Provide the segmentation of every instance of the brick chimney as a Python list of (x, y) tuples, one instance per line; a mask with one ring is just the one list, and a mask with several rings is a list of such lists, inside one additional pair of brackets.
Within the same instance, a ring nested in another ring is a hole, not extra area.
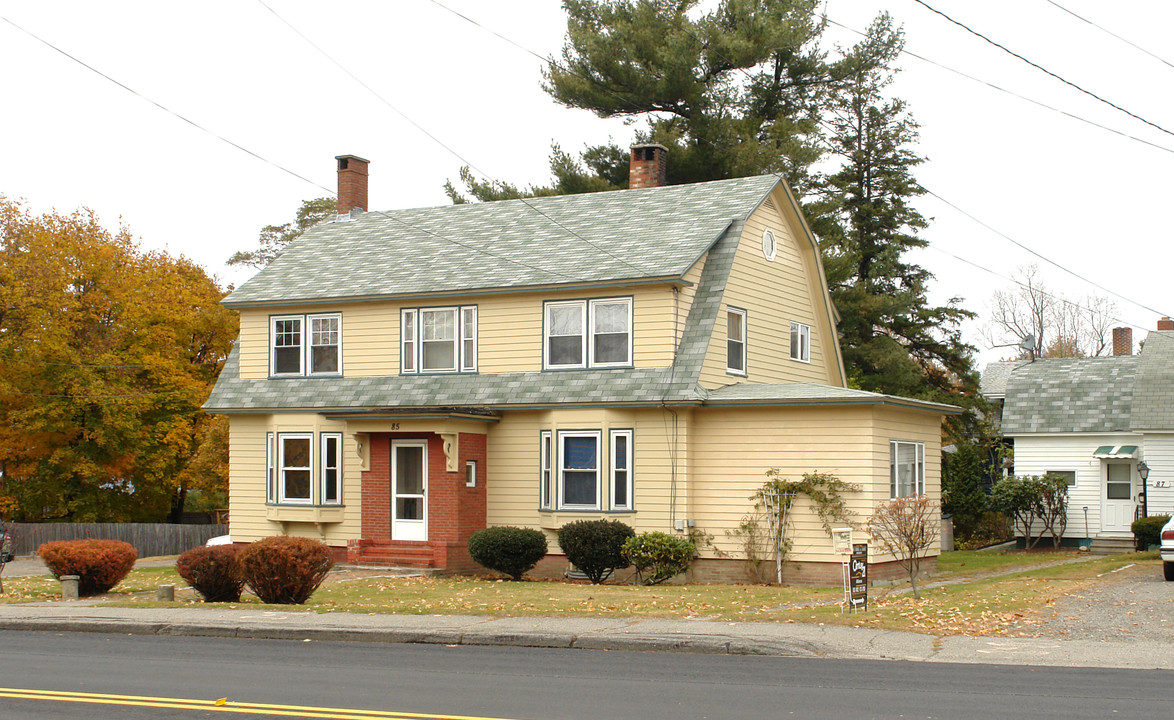
[(629, 185), (630, 189), (657, 187), (664, 186), (666, 182), (667, 162), (667, 148), (659, 144), (653, 143), (631, 145), (630, 174)]
[(1113, 356), (1132, 355), (1132, 329), (1128, 327), (1113, 328)]
[(1157, 324), (1157, 331), (1174, 331), (1174, 321), (1169, 317), (1162, 317)]
[(341, 155), (336, 157), (338, 164), (338, 187), (337, 212), (341, 215), (348, 214), (353, 209), (357, 208), (365, 212), (368, 208), (368, 169), (369, 161), (354, 155)]

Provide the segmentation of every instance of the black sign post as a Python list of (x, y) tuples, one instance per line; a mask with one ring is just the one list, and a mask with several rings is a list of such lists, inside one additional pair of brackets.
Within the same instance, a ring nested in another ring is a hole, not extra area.
[(864, 543), (856, 543), (852, 545), (852, 550), (849, 560), (850, 565), (849, 570), (850, 593), (849, 598), (852, 611), (867, 610), (868, 566), (868, 545)]

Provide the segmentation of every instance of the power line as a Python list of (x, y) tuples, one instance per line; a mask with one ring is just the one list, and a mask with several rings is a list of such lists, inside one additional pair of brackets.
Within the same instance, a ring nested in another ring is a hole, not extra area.
[(1169, 67), (1174, 68), (1173, 64), (1152, 52), (1142, 47), (1088, 19), (1051, 0), (1044, 0), (1064, 12), (1090, 25), (1145, 54), (1161, 62)]
[(1067, 85), (1109, 106), (1167, 134), (1174, 136), (1173, 132), (1130, 111), (1080, 86), (1049, 70), (976, 31), (927, 4), (922, 0), (912, 0), (915, 2), (979, 38), (1013, 56)]
[(918, 186), (928, 194), (985, 228), (1031, 254), (1066, 273), (1099, 289), (1143, 309), (1161, 316), (1170, 316), (1169, 312), (1162, 312), (1118, 293), (1078, 273), (1063, 266), (986, 223), (955, 204), (930, 190), (917, 182)]
[(10, 20), (6, 17), (0, 15), (0, 20), (3, 20), (13, 27), (58, 53), (134, 95), (193, 127), (253, 157), (298, 179), (334, 194), (331, 190), (242, 146), (235, 142), (206, 128), (198, 123), (145, 96), (134, 89), (110, 76)]
[[(1055, 107), (958, 70), (903, 48), (900, 53), (911, 57), (1011, 96), (1078, 121), (1165, 152), (1174, 153), (1174, 149), (1163, 146)], [(821, 16), (831, 24), (858, 35), (865, 37), (865, 33), (838, 22), (825, 15)]]
[[(483, 176), (489, 178), (496, 186), (502, 184), (491, 175), (483, 171), (391, 103), (379, 93), (349, 70), (285, 19), (262, 0), (256, 0), (265, 8), (312, 47), (381, 102), (431, 139), (456, 158)], [(596, 250), (641, 273), (648, 271), (640, 267), (583, 237), (576, 232), (533, 205), (525, 198), (518, 198), (525, 206)]]

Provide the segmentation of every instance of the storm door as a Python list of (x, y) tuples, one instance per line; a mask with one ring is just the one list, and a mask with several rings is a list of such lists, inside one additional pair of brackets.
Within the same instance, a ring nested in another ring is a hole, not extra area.
[(393, 440), (391, 448), (392, 540), (427, 541), (427, 442), (423, 440)]
[(1102, 530), (1108, 532), (1129, 532), (1136, 508), (1133, 481), (1133, 464), (1128, 461), (1110, 461), (1104, 461), (1104, 485)]

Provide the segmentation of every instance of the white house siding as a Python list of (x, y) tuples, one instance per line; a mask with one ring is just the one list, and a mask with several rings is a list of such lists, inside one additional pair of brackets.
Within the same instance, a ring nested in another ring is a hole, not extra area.
[[(1014, 472), (1018, 475), (1041, 475), (1049, 471), (1071, 470), (1076, 472), (1076, 484), (1069, 489), (1069, 508), (1065, 538), (1077, 539), (1100, 536), (1102, 523), (1103, 461), (1093, 457), (1093, 450), (1102, 445), (1132, 445), (1143, 446), (1143, 437), (1135, 434), (1118, 433), (1114, 434), (1084, 434), (1021, 436), (1014, 436)], [(1174, 459), (1174, 442), (1169, 442), (1167, 451)], [(1088, 530), (1086, 535), (1084, 506), (1088, 508)]]
[(1174, 433), (1148, 433), (1144, 433), (1144, 443), (1142, 457), (1150, 468), (1150, 474), (1148, 480), (1148, 511), (1150, 515), (1165, 514), (1174, 514)]

